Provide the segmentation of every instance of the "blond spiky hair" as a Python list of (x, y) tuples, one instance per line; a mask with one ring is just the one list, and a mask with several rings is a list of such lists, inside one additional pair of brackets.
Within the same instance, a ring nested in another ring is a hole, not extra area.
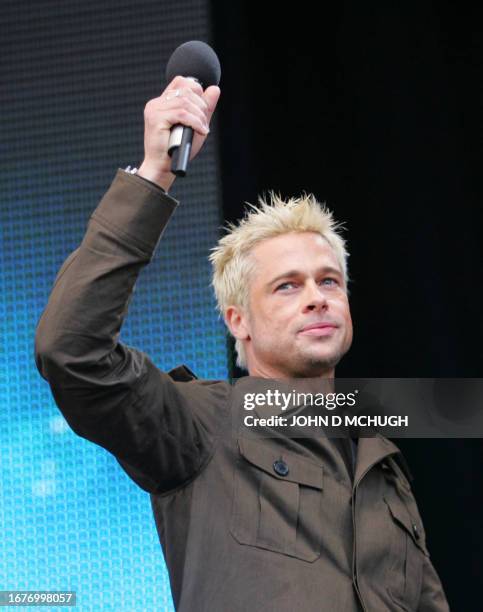
[[(220, 314), (224, 319), (227, 308), (231, 305), (247, 309), (249, 293), (249, 280), (254, 270), (255, 262), (250, 256), (252, 248), (262, 241), (283, 234), (293, 232), (315, 232), (320, 234), (333, 249), (343, 274), (346, 291), (348, 282), (347, 259), (349, 255), (345, 247), (346, 242), (338, 232), (339, 228), (343, 228), (343, 224), (334, 221), (332, 213), (325, 205), (318, 202), (314, 195), (304, 193), (300, 198), (292, 197), (285, 201), (271, 190), (268, 203), (263, 197), (259, 196), (259, 206), (246, 202), (250, 210), (245, 210), (245, 215), (238, 224), (228, 223), (226, 227), (227, 232), (211, 250), (209, 257), (213, 268), (212, 282)], [(237, 339), (235, 345), (237, 356), (237, 365), (243, 368), (247, 368), (245, 352), (242, 342)]]

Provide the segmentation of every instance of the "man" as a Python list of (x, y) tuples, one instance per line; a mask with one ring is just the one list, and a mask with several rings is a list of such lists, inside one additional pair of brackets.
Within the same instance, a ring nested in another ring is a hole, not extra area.
[(221, 312), (237, 343), (238, 360), (251, 374), (236, 383), (198, 380), (184, 365), (164, 374), (144, 353), (119, 343), (119, 333), (138, 274), (151, 260), (160, 237), (178, 203), (167, 194), (174, 180), (167, 151), (170, 129), (177, 122), (194, 128), (192, 159), (205, 141), (220, 92), (216, 86), (204, 91), (192, 80), (178, 77), (145, 108), (145, 158), (136, 176), (120, 170), (109, 190), (93, 214), (81, 245), (69, 256), (59, 272), (36, 333), (36, 363), (41, 374), (49, 381), (55, 400), (74, 431), (111, 451), (134, 481), (151, 494), (154, 516), (169, 572), (175, 607), (182, 612), (302, 611), (339, 612), (396, 610), (440, 611), (449, 610), (442, 586), (429, 558), (424, 530), (398, 448), (381, 436), (360, 439), (352, 461), (344, 453), (345, 446), (327, 438), (245, 437), (233, 425), (233, 416), (241, 413), (239, 397), (265, 379), (287, 381), (294, 377), (327, 381), (334, 377), (335, 366), (352, 344), (352, 327), (347, 294), (346, 250), (330, 214), (308, 196), (285, 203), (276, 197), (253, 212), (220, 241), (210, 257), (214, 267), (213, 283)]

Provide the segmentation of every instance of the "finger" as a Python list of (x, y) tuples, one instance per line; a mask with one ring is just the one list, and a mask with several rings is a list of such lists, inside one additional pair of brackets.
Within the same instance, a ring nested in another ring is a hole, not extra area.
[(198, 95), (196, 92), (191, 89), (187, 88), (178, 88), (174, 89), (168, 90), (162, 94), (161, 99), (168, 101), (172, 100), (174, 97), (179, 99), (184, 98), (190, 101), (198, 107), (199, 107), (201, 111), (205, 113), (209, 108), (208, 104), (202, 95)]
[(209, 105), (205, 99), (203, 94), (199, 95), (196, 91), (189, 89), (184, 90), (185, 96), (198, 106), (203, 112), (209, 111)]
[(204, 100), (200, 102), (198, 98), (199, 97), (192, 93), (193, 97), (180, 95), (181, 96), (174, 96), (168, 100), (168, 97), (163, 98), (159, 98), (155, 108), (156, 113), (160, 113), (168, 109), (170, 110), (183, 109), (198, 117), (207, 128), (208, 126), (207, 109), (207, 105)]
[(163, 117), (167, 123), (169, 128), (175, 125), (179, 124), (190, 127), (195, 131), (202, 136), (206, 136), (209, 132), (209, 129), (203, 119), (202, 120), (196, 115), (182, 108), (176, 108), (174, 109), (164, 111)]
[(169, 84), (166, 90), (179, 89), (183, 89), (185, 88), (193, 91), (202, 97), (203, 94), (203, 89), (201, 85), (196, 81), (190, 78), (180, 76), (176, 76)]
[(207, 121), (209, 125), (209, 123), (214, 112), (221, 94), (221, 89), (217, 86), (209, 86), (206, 90), (203, 95), (203, 97), (208, 106), (207, 113)]

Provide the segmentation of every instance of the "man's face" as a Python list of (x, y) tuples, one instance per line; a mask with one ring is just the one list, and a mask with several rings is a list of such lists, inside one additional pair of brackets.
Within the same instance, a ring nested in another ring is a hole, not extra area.
[(255, 271), (249, 285), (249, 311), (243, 322), (246, 332), (245, 345), (250, 375), (275, 378), (284, 377), (334, 376), (334, 367), (350, 347), (352, 340), (352, 324), (347, 294), (342, 271), (332, 248), (322, 236), (312, 231), (286, 234), (265, 240), (254, 247), (251, 253), (256, 262)]

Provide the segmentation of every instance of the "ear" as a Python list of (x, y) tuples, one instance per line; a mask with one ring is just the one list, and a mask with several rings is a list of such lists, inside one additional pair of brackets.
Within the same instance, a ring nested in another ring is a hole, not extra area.
[(225, 312), (225, 322), (233, 336), (237, 339), (242, 340), (246, 340), (250, 339), (250, 328), (248, 318), (242, 309), (236, 306), (229, 306)]

